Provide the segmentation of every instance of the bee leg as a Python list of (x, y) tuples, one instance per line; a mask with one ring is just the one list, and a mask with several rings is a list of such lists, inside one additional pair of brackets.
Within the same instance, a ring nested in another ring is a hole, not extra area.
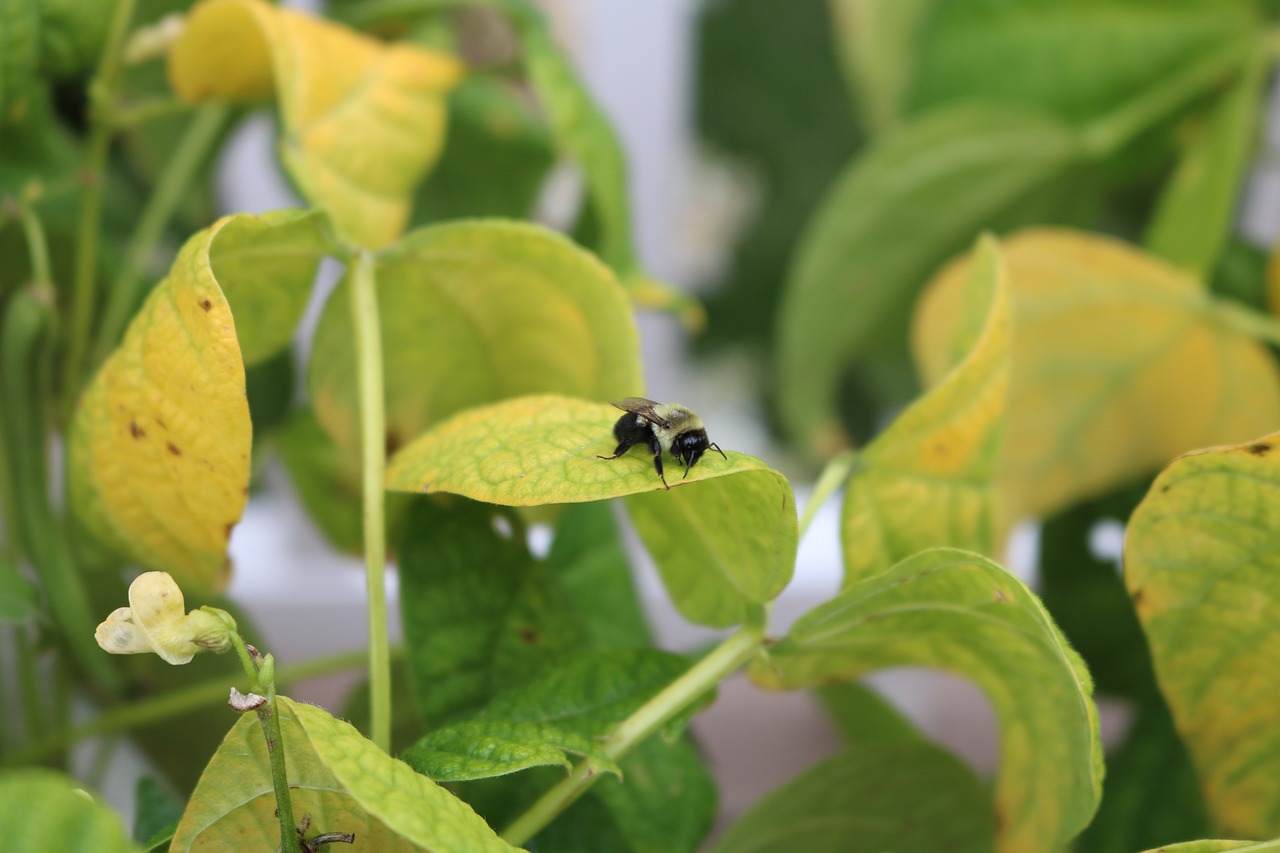
[(597, 459), (611, 460), (619, 458), (623, 455), (633, 446), (637, 443), (636, 441), (624, 440), (619, 443), (612, 456), (605, 456), (597, 455)]
[(656, 436), (651, 436), (649, 442), (649, 447), (653, 455), (655, 469), (663, 483), (664, 487), (669, 491), (670, 487), (665, 478), (662, 460), (662, 448)]

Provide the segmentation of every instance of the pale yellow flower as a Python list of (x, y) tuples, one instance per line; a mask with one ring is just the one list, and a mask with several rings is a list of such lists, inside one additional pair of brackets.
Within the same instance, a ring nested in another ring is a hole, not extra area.
[(136, 578), (129, 588), (129, 607), (117, 608), (97, 628), (95, 636), (100, 647), (112, 654), (156, 653), (168, 663), (176, 665), (188, 663), (201, 648), (223, 653), (229, 649), (234, 622), (222, 611), (206, 607), (186, 614), (183, 592), (167, 572), (147, 572)]

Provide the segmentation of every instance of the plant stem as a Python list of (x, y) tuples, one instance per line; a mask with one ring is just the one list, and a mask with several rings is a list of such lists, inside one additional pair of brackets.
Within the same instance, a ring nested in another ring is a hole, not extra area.
[(28, 203), (20, 206), (20, 217), (26, 241), (31, 267), (32, 284), (39, 288), (47, 288), (52, 286), (52, 280), (46, 236), (42, 223), (33, 208)]
[[(94, 736), (124, 731), (182, 714), (226, 699), (228, 690), (226, 673), (222, 673), (204, 682), (164, 694), (115, 706), (97, 715), (86, 723), (59, 731), (40, 741), (30, 744), (20, 752), (4, 756), (0, 766), (16, 766), (34, 763), (70, 744)], [(279, 668), (275, 679), (277, 684), (285, 685), (360, 666), (366, 659), (366, 652), (362, 649)]]
[(1280, 346), (1280, 321), (1268, 314), (1263, 313), (1231, 300), (1223, 299), (1217, 299), (1209, 301), (1211, 317), (1227, 328), (1275, 346)]
[(1115, 152), (1154, 124), (1226, 80), (1232, 73), (1243, 71), (1252, 55), (1249, 51), (1242, 51), (1238, 45), (1232, 45), (1225, 49), (1209, 55), (1171, 75), (1163, 82), (1146, 90), (1141, 96), (1125, 104), (1085, 128), (1082, 137), (1085, 149), (1097, 157), (1104, 157)]
[(223, 104), (210, 104), (200, 108), (192, 115), (180, 140), (160, 173), (127, 245), (120, 265), (109, 290), (95, 341), (93, 357), (95, 363), (101, 361), (117, 343), (133, 311), (141, 300), (142, 270), (188, 189), (194, 176), (220, 135), (230, 114), (230, 108)]
[(297, 824), (294, 818), (287, 774), (284, 747), (279, 721), (275, 685), (273, 681), (266, 686), (267, 703), (256, 710), (265, 738), (272, 771), (272, 777), (281, 836), (281, 853), (301, 853)]
[(850, 449), (838, 455), (827, 464), (819, 478), (799, 520), (799, 538), (803, 538), (818, 511), (837, 489), (845, 484), (853, 470), (858, 458), (858, 450)]
[(371, 740), (384, 751), (390, 751), (391, 694), (385, 580), (385, 530), (384, 513), (386, 449), (382, 352), (373, 255), (362, 249), (356, 257), (350, 283), (351, 309), (354, 323), (361, 430), (362, 462), (363, 527), (368, 603)]
[(95, 309), (95, 282), (106, 164), (113, 128), (109, 113), (111, 100), (116, 96), (119, 80), (121, 50), (127, 28), (133, 16), (135, 0), (117, 0), (97, 72), (89, 87), (90, 102), (87, 153), (83, 176), (85, 185), (82, 197), (75, 249), (75, 268), (70, 305), (70, 337), (63, 370), (63, 418), (69, 417), (79, 392), (82, 370)]
[[(625, 720), (604, 740), (603, 751), (612, 760), (620, 759), (635, 746), (741, 666), (759, 650), (763, 637), (763, 626), (753, 624), (741, 628)], [(590, 787), (600, 775), (587, 759), (577, 765), (569, 775), (545, 794), (503, 832), (501, 838), (515, 846), (520, 846), (540, 831)]]

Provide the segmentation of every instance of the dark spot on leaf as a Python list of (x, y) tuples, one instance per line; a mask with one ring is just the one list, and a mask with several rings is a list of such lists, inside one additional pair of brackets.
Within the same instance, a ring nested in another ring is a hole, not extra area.
[(183, 451), (174, 444), (175, 443), (169, 442), (167, 444), (167, 449), (169, 453), (175, 456), (181, 456)]
[(225, 525), (224, 533), (227, 538), (229, 538), (235, 525), (235, 522), (230, 522)]
[(394, 430), (387, 430), (384, 441), (386, 454), (388, 457), (394, 454), (402, 445), (402, 440)]
[(157, 417), (155, 419), (156, 424), (162, 428), (167, 430), (167, 425), (161, 418)]
[(518, 629), (518, 631), (522, 640), (529, 644), (533, 644), (537, 642), (538, 638), (537, 632), (527, 626), (523, 626)]
[(1171, 488), (1171, 484), (1164, 484), (1161, 488), (1161, 493), (1167, 493)]
[(130, 421), (130, 433), (134, 439), (140, 439), (145, 437), (146, 433), (144, 429), (138, 425), (136, 421)]
[(1272, 445), (1264, 442), (1260, 442), (1252, 445), (1248, 448), (1248, 452), (1253, 455), (1261, 457), (1267, 455), (1272, 448)]
[(1131, 592), (1131, 597), (1135, 606), (1140, 605), (1144, 597), (1144, 594), (1142, 588), (1138, 588)]
[(211, 310), (212, 306), (212, 302), (207, 297), (199, 303), (203, 310), (207, 312)]

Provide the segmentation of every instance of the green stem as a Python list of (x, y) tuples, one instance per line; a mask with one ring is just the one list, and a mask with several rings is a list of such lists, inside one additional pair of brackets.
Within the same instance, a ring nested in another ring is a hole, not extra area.
[(371, 723), (370, 739), (385, 751), (390, 751), (391, 694), (385, 580), (385, 552), (384, 490), (386, 454), (382, 352), (373, 255), (363, 249), (356, 257), (350, 283), (351, 309), (354, 323), (360, 412), (362, 454), (363, 529), (368, 602)]
[[(174, 717), (226, 699), (228, 690), (226, 673), (222, 673), (206, 681), (175, 691), (115, 706), (97, 715), (86, 723), (61, 730), (38, 742), (31, 743), (22, 751), (5, 756), (0, 766), (18, 766), (37, 762), (68, 745), (90, 737), (129, 730)], [(358, 667), (366, 661), (366, 653), (360, 649), (277, 669), (276, 684), (286, 685)]]
[(86, 160), (83, 175), (85, 186), (82, 197), (75, 249), (75, 268), (69, 309), (70, 315), (69, 342), (63, 370), (63, 416), (69, 417), (79, 392), (82, 370), (95, 309), (95, 282), (106, 164), (113, 128), (109, 114), (110, 104), (118, 89), (122, 45), (128, 25), (133, 15), (135, 0), (117, 0), (97, 72), (90, 84), (89, 129)]
[(192, 105), (175, 97), (155, 97), (116, 111), (112, 117), (114, 129), (119, 130), (131, 129), (158, 118), (163, 118), (191, 112)]
[(1232, 45), (1225, 49), (1209, 55), (1171, 75), (1162, 83), (1146, 90), (1142, 95), (1120, 107), (1087, 127), (1082, 136), (1085, 148), (1096, 157), (1106, 157), (1128, 143), (1156, 122), (1165, 118), (1244, 68), (1251, 55), (1250, 51), (1241, 51), (1239, 45)]
[(266, 704), (255, 710), (263, 731), (269, 755), (281, 837), (280, 853), (301, 853), (300, 840), (293, 813), (287, 773), (283, 739), (280, 727), (274, 680), (266, 686)]
[(799, 525), (799, 537), (802, 539), (821, 506), (847, 481), (858, 459), (858, 450), (850, 449), (833, 458), (826, 466), (819, 478), (800, 518)]
[(29, 255), (32, 273), (32, 284), (39, 288), (47, 288), (52, 286), (52, 280), (47, 243), (43, 226), (37, 214), (29, 204), (23, 204), (20, 209), (20, 216)]
[[(625, 720), (604, 740), (603, 751), (612, 760), (617, 760), (746, 662), (758, 651), (763, 640), (763, 628), (758, 624), (741, 628)], [(515, 846), (521, 846), (582, 795), (601, 775), (588, 759), (575, 766), (569, 776), (548, 791), (502, 833), (502, 839)]]
[(1211, 317), (1227, 328), (1275, 346), (1280, 346), (1280, 322), (1275, 317), (1258, 311), (1234, 301), (1223, 299), (1216, 299), (1209, 302)]
[(120, 338), (132, 313), (142, 299), (142, 271), (178, 207), (188, 191), (192, 180), (224, 129), (230, 108), (222, 104), (211, 104), (202, 107), (192, 115), (182, 137), (161, 171), (133, 232), (109, 291), (94, 346), (94, 362), (104, 359)]
[(6, 404), (0, 412), (6, 420), (4, 435), (14, 491), (20, 497), (16, 507), (21, 536), (65, 643), (81, 669), (108, 693), (117, 694), (123, 683), (109, 658), (101, 652), (94, 639), (95, 621), (86, 589), (73, 558), (67, 537), (54, 516), (47, 489), (45, 402), (38, 393), (37, 380), (42, 364), (41, 350), (51, 316), (50, 308), (28, 290), (21, 290), (9, 300), (0, 337), (0, 381), (3, 385)]

